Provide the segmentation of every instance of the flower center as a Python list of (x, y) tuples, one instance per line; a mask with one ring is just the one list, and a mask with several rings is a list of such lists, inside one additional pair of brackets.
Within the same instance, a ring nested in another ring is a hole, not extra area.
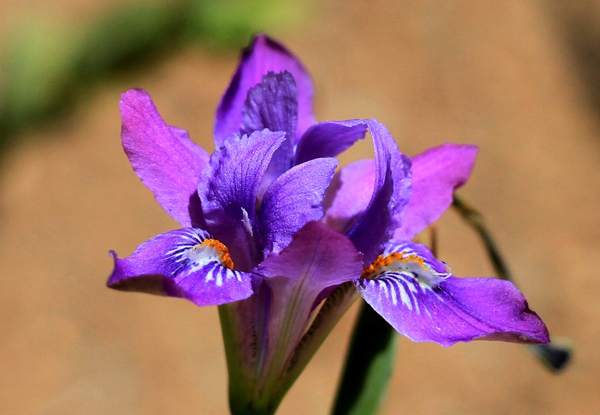
[(215, 239), (206, 239), (200, 243), (193, 246), (188, 255), (189, 255), (190, 259), (198, 261), (202, 263), (206, 263), (214, 261), (217, 261), (226, 268), (233, 269), (234, 265), (229, 253), (228, 248), (221, 242)]

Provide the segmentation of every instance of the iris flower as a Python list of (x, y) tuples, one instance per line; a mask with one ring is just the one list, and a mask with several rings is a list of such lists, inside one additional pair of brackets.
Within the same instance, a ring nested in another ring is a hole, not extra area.
[[(242, 54), (239, 66), (217, 110), (214, 134), (216, 151), (211, 155), (190, 140), (187, 132), (164, 123), (147, 92), (133, 88), (121, 96), (122, 144), (136, 173), (162, 206), (182, 226), (141, 243), (129, 257), (119, 259), (113, 251), (114, 269), (107, 283), (110, 288), (185, 298), (200, 306), (219, 305), (230, 379), (230, 405), (233, 413), (271, 413), (341, 316), (359, 295), (400, 333), (415, 341), (432, 341), (445, 346), (477, 339), (512, 341), (522, 343), (548, 343), (548, 329), (511, 282), (489, 278), (456, 278), (448, 265), (434, 257), (427, 247), (410, 241), (449, 208), (454, 190), (468, 180), (478, 151), (473, 146), (448, 144), (428, 150), (412, 159), (402, 154), (386, 127), (375, 120), (336, 121), (316, 123), (312, 111), (313, 84), (302, 63), (281, 44), (260, 34)], [(363, 137), (368, 129), (373, 140), (375, 159), (356, 161), (335, 173), (338, 163), (334, 157)]]

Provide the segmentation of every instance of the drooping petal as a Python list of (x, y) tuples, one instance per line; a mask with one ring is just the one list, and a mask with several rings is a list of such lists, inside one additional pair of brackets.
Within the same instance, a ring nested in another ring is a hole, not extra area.
[(331, 201), (325, 213), (325, 221), (327, 225), (343, 233), (347, 232), (352, 224), (361, 213), (365, 211), (370, 201), (373, 191), (376, 173), (376, 167), (375, 160), (371, 159), (363, 159), (347, 165), (334, 175), (331, 184), (326, 193), (326, 199)]
[(353, 145), (358, 140), (364, 138), (366, 133), (367, 127), (363, 120), (355, 119), (356, 120), (338, 121), (330, 121), (318, 123), (310, 127), (302, 136), (298, 142), (295, 157), (295, 164), (299, 164), (312, 159), (322, 157), (334, 157), (341, 153)]
[(208, 155), (202, 148), (191, 141), (186, 131), (167, 125), (160, 116), (149, 95), (141, 89), (132, 89), (121, 95), (120, 108), (123, 121), (122, 128), (122, 139), (123, 147), (135, 171), (142, 181), (154, 194), (160, 205), (176, 220), (183, 226), (190, 226), (198, 223), (201, 213), (198, 208), (197, 188), (202, 170), (208, 161)]
[(270, 343), (267, 347), (266, 359), (273, 359), (281, 363), (286, 361), (304, 333), (315, 301), (322, 291), (354, 279), (362, 271), (362, 258), (349, 240), (343, 235), (318, 222), (309, 222), (295, 234), (291, 243), (278, 254), (273, 253), (267, 256), (257, 269), (257, 273), (264, 277), (263, 281), (271, 290), (271, 300), (266, 337)]
[(374, 189), (368, 207), (356, 220), (347, 234), (358, 250), (364, 254), (365, 265), (371, 263), (381, 250), (382, 246), (391, 237), (390, 233), (398, 226), (392, 219), (398, 217), (400, 212), (405, 208), (410, 196), (410, 172), (411, 160), (400, 152), (393, 138), (385, 126), (375, 120), (365, 120), (371, 132), (374, 144), (376, 169)]
[(273, 251), (278, 252), (290, 243), (293, 234), (302, 228), (307, 222), (320, 220), (323, 216), (323, 207), (321, 203), (325, 190), (330, 182), (338, 162), (335, 158), (319, 158), (296, 166), (277, 178), (265, 192), (260, 208), (258, 219), (258, 226), (262, 237), (265, 253)]
[(300, 61), (280, 43), (264, 35), (258, 35), (253, 40), (251, 45), (243, 51), (237, 70), (217, 109), (215, 124), (215, 144), (216, 148), (220, 147), (225, 138), (239, 131), (242, 124), (242, 109), (250, 89), (262, 81), (264, 75), (269, 72), (280, 73), (284, 71), (291, 73), (297, 86), (298, 96), (298, 108), (297, 137), (301, 136), (307, 128), (315, 122), (312, 110), (313, 85), (309, 75)]
[(401, 227), (394, 232), (394, 239), (409, 240), (439, 218), (451, 204), (453, 191), (464, 184), (468, 180), (474, 165), (477, 152), (477, 146), (446, 144), (428, 150), (412, 159), (412, 193), (408, 204), (402, 218)]
[(205, 220), (208, 230), (229, 247), (233, 259), (241, 270), (248, 271), (252, 269), (257, 261), (253, 234), (255, 223), (258, 188), (272, 156), (285, 138), (285, 133), (265, 130), (247, 136), (234, 135), (228, 138), (220, 149), (215, 151), (211, 157), (209, 165), (202, 173), (202, 180), (198, 188)]
[(234, 270), (226, 247), (218, 241), (212, 238), (208, 232), (197, 228), (184, 228), (161, 234), (140, 245), (131, 256), (121, 259), (112, 251), (115, 262), (114, 269), (107, 283), (110, 288), (127, 291), (131, 291), (185, 298), (201, 306), (223, 304), (248, 298), (252, 293), (252, 275)]
[(548, 343), (549, 339), (546, 327), (537, 314), (529, 309), (526, 299), (514, 285), (508, 281), (489, 278), (457, 278), (451, 275), (445, 264), (435, 259), (426, 247), (408, 242), (400, 243), (392, 242), (387, 244), (383, 255), (372, 264), (355, 283), (360, 295), (400, 333), (417, 342), (432, 341), (447, 347), (459, 341), (466, 342), (478, 339), (508, 341), (522, 343)]
[(267, 129), (274, 132), (281, 131), (286, 133), (286, 138), (274, 154), (266, 172), (261, 188), (265, 189), (280, 175), (289, 169), (292, 165), (298, 112), (297, 93), (296, 85), (292, 76), (289, 72), (277, 73), (270, 72), (264, 76), (261, 82), (249, 90), (247, 99), (242, 109), (242, 124), (240, 133), (249, 135), (253, 132)]

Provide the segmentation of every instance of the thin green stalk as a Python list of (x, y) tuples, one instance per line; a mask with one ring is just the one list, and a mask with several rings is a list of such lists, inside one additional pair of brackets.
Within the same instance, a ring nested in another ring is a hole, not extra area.
[(258, 382), (256, 370), (261, 368), (255, 356), (248, 352), (250, 346), (248, 339), (244, 340), (240, 335), (243, 331), (239, 317), (240, 310), (235, 308), (241, 303), (241, 302), (219, 305), (219, 312), (226, 356), (229, 379), (229, 406), (232, 415), (273, 415), (282, 399), (274, 399), (269, 393), (264, 391)]
[(363, 303), (352, 337), (341, 381), (332, 412), (333, 415), (366, 415), (375, 414), (379, 408), (385, 394), (393, 368), (393, 362), (398, 341), (398, 336), (394, 329), (378, 314), (368, 304)]

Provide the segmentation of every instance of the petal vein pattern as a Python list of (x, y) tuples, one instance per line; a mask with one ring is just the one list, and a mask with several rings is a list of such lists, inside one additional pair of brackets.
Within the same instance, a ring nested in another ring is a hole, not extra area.
[(250, 134), (255, 131), (266, 129), (273, 131), (282, 131), (286, 133), (286, 141), (290, 152), (287, 156), (291, 158), (292, 147), (296, 141), (295, 136), (297, 124), (297, 88), (293, 77), (289, 72), (285, 71), (281, 73), (268, 72), (261, 82), (249, 90), (247, 98), (242, 109), (242, 123), (240, 134)]
[(264, 130), (248, 136), (234, 135), (227, 139), (219, 150), (215, 151), (211, 157), (209, 166), (203, 171), (202, 180), (198, 189), (204, 217), (208, 230), (227, 246), (238, 269), (249, 271), (262, 259), (257, 256), (257, 246), (252, 234), (248, 233), (255, 227), (257, 197), (260, 184), (272, 156), (285, 138), (285, 133)]
[(250, 134), (255, 131), (267, 129), (273, 132), (279, 131), (284, 132), (286, 137), (272, 157), (262, 182), (259, 194), (263, 194), (265, 189), (280, 175), (290, 168), (293, 158), (297, 121), (298, 110), (296, 85), (293, 77), (288, 71), (276, 74), (271, 72), (264, 76), (261, 82), (249, 90), (247, 98), (242, 109), (242, 123), (240, 134)]
[(387, 243), (383, 254), (369, 267), (363, 271), (362, 278), (355, 279), (355, 285), (361, 296), (399, 332), (414, 341), (434, 341), (446, 347), (460, 341), (467, 342), (475, 339), (498, 340), (526, 343), (547, 343), (549, 339), (547, 329), (537, 314), (530, 310), (524, 297), (513, 284), (507, 281), (488, 278), (457, 278), (452, 276), (448, 266), (435, 258), (425, 246), (408, 242), (392, 242)]
[(120, 259), (113, 253), (115, 268), (107, 283), (108, 287), (128, 291), (136, 291), (189, 299), (199, 305), (218, 305), (247, 298), (252, 294), (251, 275), (234, 270), (227, 247), (203, 230), (195, 228), (185, 228), (161, 234), (140, 245), (130, 257)]

